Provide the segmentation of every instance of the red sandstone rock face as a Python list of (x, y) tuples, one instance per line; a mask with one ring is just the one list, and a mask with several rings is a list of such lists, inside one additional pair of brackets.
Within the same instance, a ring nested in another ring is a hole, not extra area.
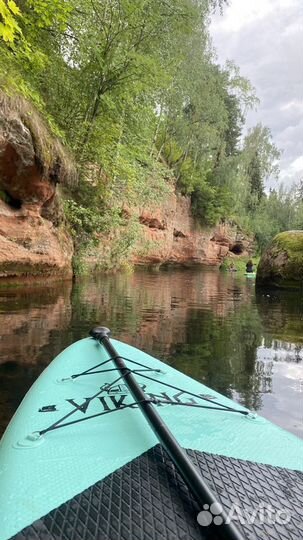
[(151, 264), (208, 265), (219, 266), (228, 254), (236, 254), (249, 255), (252, 243), (245, 236), (240, 236), (236, 229), (228, 225), (221, 225), (215, 228), (202, 228), (193, 217), (191, 211), (190, 198), (172, 193), (158, 209), (137, 209), (139, 220), (142, 226), (141, 233), (141, 238), (136, 249), (133, 262), (137, 264)]
[(53, 197), (55, 192), (55, 185), (43, 178), (41, 167), (38, 162), (35, 153), (34, 143), (29, 129), (17, 118), (12, 118), (0, 136), (0, 182), (2, 187), (12, 198), (21, 202), (25, 206), (27, 205), (34, 206), (38, 209), (47, 201)]
[[(37, 154), (36, 145), (30, 130), (26, 125), (17, 111), (7, 109), (0, 116), (0, 189), (5, 196), (6, 202), (0, 198), (0, 277), (18, 277), (26, 275), (36, 276), (40, 275), (62, 277), (67, 278), (72, 276), (71, 262), (73, 253), (73, 242), (58, 220), (49, 221), (40, 215), (47, 215), (47, 208), (52, 206), (56, 192), (56, 180), (54, 166), (46, 168), (41, 162)], [(44, 174), (47, 169), (48, 175)]]
[(73, 245), (69, 236), (63, 228), (55, 228), (53, 224), (39, 216), (27, 215), (23, 215), (22, 210), (12, 210), (1, 201), (0, 208), (0, 277), (11, 277), (32, 276), (55, 277), (70, 278), (72, 274), (71, 261), (73, 253)]

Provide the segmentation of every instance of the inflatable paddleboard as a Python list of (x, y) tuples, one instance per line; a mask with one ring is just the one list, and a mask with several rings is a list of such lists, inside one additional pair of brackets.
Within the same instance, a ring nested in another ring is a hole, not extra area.
[[(303, 441), (220, 394), (145, 353), (122, 342), (111, 340), (119, 356), (123, 357), (127, 369), (124, 374), (133, 376), (145, 396), (144, 405), (155, 409), (162, 423), (159, 429), (171, 432), (218, 503), (201, 505), (191, 487), (164, 448), (151, 424), (142, 413), (142, 402), (137, 402), (107, 349), (98, 340), (87, 338), (75, 343), (61, 353), (39, 377), (23, 400), (2, 438), (0, 449), (0, 540), (42, 539), (47, 540), (199, 540), (209, 538), (229, 538), (221, 533), (223, 514), (239, 532), (239, 536), (229, 537), (256, 540), (302, 540), (303, 466)], [(213, 532), (209, 537), (209, 526)]]

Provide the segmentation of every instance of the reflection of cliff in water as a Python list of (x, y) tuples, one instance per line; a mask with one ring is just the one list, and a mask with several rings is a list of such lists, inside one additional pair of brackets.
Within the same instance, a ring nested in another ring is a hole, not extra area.
[[(277, 390), (282, 397), (286, 394), (284, 382), (288, 382), (287, 399), (289, 403), (294, 391), (290, 378), (300, 375), (301, 343), (279, 337), (285, 325), (300, 326), (302, 321), (298, 306), (287, 304), (269, 297), (259, 298), (255, 301), (254, 281), (213, 270), (165, 270), (160, 272), (139, 271), (132, 274), (120, 274), (78, 281), (73, 286), (65, 282), (60, 285), (43, 288), (8, 289), (0, 292), (0, 319), (3, 334), (0, 343), (0, 428), (4, 426), (30, 385), (53, 357), (72, 342), (87, 336), (91, 326), (102, 324), (111, 328), (113, 337), (123, 340), (160, 358), (187, 374), (226, 395), (233, 397), (251, 409), (266, 411), (268, 418), (278, 418), (283, 405), (276, 406)], [(296, 370), (285, 369), (288, 362), (292, 365), (297, 361)], [(280, 377), (277, 383), (277, 369)]]
[[(222, 320), (231, 316), (239, 304), (243, 305), (250, 301), (251, 291), (240, 286), (232, 279), (228, 280), (228, 276), (216, 271), (181, 271), (164, 271), (151, 273), (140, 271), (130, 275), (120, 275), (105, 277), (93, 284), (89, 281), (80, 283), (74, 293), (77, 297), (77, 304), (82, 313), (86, 312), (87, 318), (96, 320), (111, 326), (113, 334), (119, 335), (120, 339), (127, 341), (138, 347), (147, 349), (155, 354), (161, 352), (162, 356), (172, 356), (180, 343), (191, 341), (191, 329), (188, 322), (195, 318), (195, 314), (207, 320), (211, 317)], [(78, 316), (74, 311), (73, 316)]]
[[(235, 397), (248, 408), (258, 410), (262, 409), (262, 396), (272, 393), (274, 366), (274, 359), (267, 363), (259, 354), (259, 349), (264, 343), (264, 330), (270, 325), (271, 334), (267, 332), (265, 340), (267, 347), (276, 349), (276, 357), (280, 354), (279, 343), (272, 339), (276, 325), (280, 329), (280, 319), (287, 322), (287, 309), (279, 303), (271, 302), (271, 311), (275, 311), (276, 317), (268, 321), (267, 301), (256, 308), (253, 283), (214, 271), (181, 271), (137, 272), (129, 276), (125, 275), (103, 277), (94, 284), (90, 281), (79, 283), (74, 293), (77, 297), (74, 310), (79, 310), (85, 315), (86, 319), (107, 324), (112, 330), (113, 335), (165, 360), (180, 370), (231, 397)], [(79, 315), (74, 311), (73, 316), (77, 320)], [(281, 349), (288, 344), (283, 342)], [(266, 312), (261, 312), (264, 305)]]
[(232, 397), (233, 391), (241, 395), (241, 400), (245, 405), (260, 408), (260, 385), (254, 383), (256, 356), (256, 351), (261, 342), (261, 327), (258, 313), (252, 306), (254, 291), (251, 283), (243, 280), (236, 280), (233, 276), (214, 271), (181, 271), (153, 273), (137, 272), (129, 276), (118, 275), (110, 278), (103, 278), (94, 288), (90, 282), (79, 284), (77, 292), (82, 311), (89, 309), (88, 318), (93, 318), (111, 327), (114, 335), (165, 360), (187, 374)]
[(71, 285), (66, 281), (63, 288), (60, 284), (53, 284), (49, 287), (30, 286), (23, 288), (10, 288), (0, 291), (0, 316), (1, 334), (0, 357), (0, 377), (1, 381), (0, 404), (0, 434), (28, 389), (42, 370), (48, 364), (52, 357), (52, 350), (56, 355), (60, 348), (60, 340), (55, 346), (54, 333), (60, 334), (70, 325), (71, 311), (70, 299)]
[(71, 312), (70, 297), (72, 284), (66, 281), (63, 288), (61, 284), (53, 284), (49, 287), (31, 287), (0, 290), (0, 312), (1, 344), (0, 365), (7, 362), (31, 364), (36, 363), (42, 347), (50, 341), (51, 333), (55, 330), (59, 330), (67, 328), (70, 322)]

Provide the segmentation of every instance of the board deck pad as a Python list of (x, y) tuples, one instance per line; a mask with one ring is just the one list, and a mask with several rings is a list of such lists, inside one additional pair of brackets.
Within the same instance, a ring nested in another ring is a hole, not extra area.
[[(209, 538), (216, 540), (217, 536), (215, 526), (210, 530), (197, 524), (197, 515), (200, 509), (170, 459), (159, 444), (134, 460), (51, 512), (15, 536), (12, 540), (147, 540), (205, 540)], [(283, 509), (292, 517), (288, 523), (281, 525), (279, 523), (265, 524), (256, 519), (255, 523), (240, 525), (245, 538), (253, 540), (302, 540), (303, 534), (302, 508), (303, 504), (303, 474), (299, 472), (262, 465), (191, 450), (188, 450), (188, 454), (209, 484), (227, 512), (237, 500), (238, 507), (252, 513), (260, 502), (276, 510)]]
[[(158, 446), (158, 440), (121, 379), (103, 346), (88, 337), (73, 344), (60, 354), (39, 377), (23, 400), (3, 436), (0, 447), (0, 540), (8, 540), (13, 537), (24, 538), (83, 540), (113, 540), (159, 538), (170, 540), (184, 538), (206, 538), (207, 530), (197, 523), (197, 508), (170, 461)], [(291, 502), (291, 521), (280, 530), (277, 523), (273, 526), (263, 525), (263, 536), (252, 536), (253, 540), (267, 538), (297, 540), (303, 537), (298, 506), (302, 501), (303, 441), (261, 417), (242, 414), (248, 412), (244, 407), (145, 353), (124, 343), (112, 339), (114, 345), (148, 396), (155, 401), (158, 412), (181, 446), (187, 450), (203, 473), (205, 479), (219, 497), (225, 509), (239, 501), (254, 509), (265, 499), (271, 507), (288, 511)], [(46, 431), (36, 442), (30, 435), (37, 431)], [(147, 367), (142, 374), (135, 370), (143, 369), (136, 362)], [(49, 427), (61, 425), (58, 429), (47, 431)], [(198, 408), (196, 404), (205, 404), (208, 408)], [(222, 407), (219, 411), (216, 402)]]

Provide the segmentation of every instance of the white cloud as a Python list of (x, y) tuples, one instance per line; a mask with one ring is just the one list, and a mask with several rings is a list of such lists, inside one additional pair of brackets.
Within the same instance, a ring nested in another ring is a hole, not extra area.
[(296, 100), (294, 100), (282, 105), (280, 108), (281, 111), (291, 111), (295, 113), (296, 114), (303, 114), (303, 99), (302, 101)]
[(271, 0), (255, 0), (252, 2), (245, 0), (233, 0), (229, 7), (225, 8), (224, 15), (221, 19), (218, 19), (216, 24), (218, 24), (221, 30), (228, 32), (237, 32), (252, 22), (263, 18), (272, 12), (273, 8)]
[(300, 173), (301, 171), (303, 174), (303, 156), (300, 156), (300, 157), (296, 159), (291, 163), (290, 168), (290, 169), (296, 173), (296, 172)]
[(218, 60), (223, 65), (227, 59), (232, 59), (239, 65), (242, 75), (248, 77), (256, 89), (261, 102), (257, 112), (251, 111), (248, 116), (247, 123), (249, 127), (261, 122), (271, 129), (275, 143), (283, 152), (281, 163), (281, 177), (289, 182), (298, 180), (298, 173), (302, 171), (303, 141), (303, 59), (302, 50), (303, 0), (231, 0), (230, 6), (226, 8), (223, 16), (218, 15), (214, 17), (210, 28), (214, 43), (218, 53)]

